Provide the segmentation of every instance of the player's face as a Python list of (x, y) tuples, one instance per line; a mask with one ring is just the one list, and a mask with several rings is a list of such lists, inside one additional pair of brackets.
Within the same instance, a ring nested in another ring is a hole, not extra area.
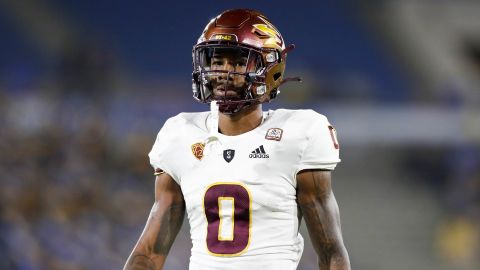
[(240, 97), (246, 86), (245, 76), (243, 74), (247, 71), (247, 65), (248, 57), (234, 50), (220, 50), (222, 51), (215, 52), (212, 57), (210, 69), (213, 70), (221, 70), (231, 72), (240, 73), (243, 75), (229, 73), (219, 73), (211, 78), (211, 82), (213, 90), (213, 94), (216, 96), (226, 97), (235, 99)]

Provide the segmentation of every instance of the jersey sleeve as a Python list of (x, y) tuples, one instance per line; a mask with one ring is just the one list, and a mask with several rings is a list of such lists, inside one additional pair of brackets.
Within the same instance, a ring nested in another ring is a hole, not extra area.
[(309, 126), (306, 133), (306, 142), (304, 148), (301, 153), (301, 157), (296, 172), (307, 169), (318, 169), (333, 170), (340, 161), (339, 156), (339, 146), (336, 135), (336, 131), (325, 116), (312, 111), (312, 116), (306, 119)]
[(165, 172), (169, 174), (179, 185), (180, 183), (178, 175), (174, 170), (174, 166), (171, 155), (168, 154), (171, 153), (170, 147), (175, 139), (175, 135), (173, 125), (174, 119), (170, 118), (170, 119), (166, 121), (164, 125), (159, 132), (152, 148), (148, 155), (150, 160), (150, 163), (156, 172), (160, 170)]

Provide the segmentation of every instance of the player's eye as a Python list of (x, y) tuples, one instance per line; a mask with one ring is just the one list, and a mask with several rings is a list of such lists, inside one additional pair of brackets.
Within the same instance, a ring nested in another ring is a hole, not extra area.
[(247, 59), (245, 58), (240, 59), (237, 63), (237, 66), (246, 66), (247, 64)]
[(222, 61), (219, 59), (215, 59), (212, 61), (212, 65), (214, 65), (218, 66), (223, 65), (223, 61)]

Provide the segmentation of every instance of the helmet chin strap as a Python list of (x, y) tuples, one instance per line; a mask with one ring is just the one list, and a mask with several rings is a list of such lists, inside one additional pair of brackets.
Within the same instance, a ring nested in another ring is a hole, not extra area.
[[(217, 106), (219, 107), (219, 111), (224, 114), (230, 115), (246, 109), (251, 106), (256, 104), (260, 102), (260, 98), (254, 99), (251, 92), (252, 87), (252, 83), (250, 82), (249, 81), (248, 85), (244, 91), (244, 98), (240, 100), (229, 100), (225, 102), (226, 101), (219, 100), (219, 105), (217, 100)], [(247, 73), (245, 77), (248, 77)]]
[(219, 111), (227, 115), (231, 115), (247, 108), (251, 106), (252, 104), (251, 102), (247, 101), (240, 101), (238, 102), (230, 102), (229, 104), (221, 105), (220, 106)]

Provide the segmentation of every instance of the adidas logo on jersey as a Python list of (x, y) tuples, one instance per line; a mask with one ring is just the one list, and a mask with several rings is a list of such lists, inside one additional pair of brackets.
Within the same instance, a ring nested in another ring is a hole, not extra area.
[(249, 156), (249, 158), (269, 158), (269, 156), (266, 152), (263, 146), (264, 145), (261, 145), (253, 151), (251, 153)]

